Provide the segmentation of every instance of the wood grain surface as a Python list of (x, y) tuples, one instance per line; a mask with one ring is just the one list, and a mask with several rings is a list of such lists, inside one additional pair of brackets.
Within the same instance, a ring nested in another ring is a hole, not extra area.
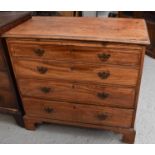
[(33, 44), (30, 42), (25, 42), (25, 44), (12, 44), (11, 47), (12, 55), (17, 57), (26, 58), (43, 59), (52, 60), (67, 61), (71, 61), (69, 62), (75, 61), (83, 63), (93, 63), (108, 64), (125, 65), (134, 66), (138, 66), (140, 63), (140, 50), (133, 49), (131, 50), (126, 48), (122, 49), (111, 48), (101, 47), (89, 47), (81, 46), (61, 45), (47, 45), (43, 44), (44, 42), (40, 43), (42, 44), (37, 44), (37, 42)]
[[(138, 76), (138, 69), (132, 68), (128, 68), (112, 66), (104, 65), (89, 64), (89, 65), (77, 63), (69, 63), (49, 61), (25, 60), (21, 60), (17, 59), (13, 62), (14, 64), (16, 73), (19, 78), (26, 78), (47, 79), (62, 79), (74, 81), (79, 81), (96, 83), (101, 84), (116, 84), (121, 85), (134, 86), (137, 84)], [(99, 75), (101, 74), (102, 76), (102, 73), (107, 75), (107, 77), (103, 78)]]
[(61, 39), (82, 40), (96, 41), (115, 42), (131, 43), (136, 44), (148, 44), (150, 43), (149, 39), (145, 22), (143, 19), (125, 19), (121, 18), (117, 19), (113, 18), (106, 18), (84, 17), (33, 17), (33, 18), (27, 21), (11, 30), (7, 32), (3, 35), (4, 37), (37, 38), (44, 38)]
[(27, 116), (36, 116), (46, 118), (55, 119), (55, 120), (79, 122), (95, 124), (122, 127), (130, 127), (131, 125), (132, 116), (133, 110), (126, 110), (117, 108), (99, 107), (95, 106), (91, 105), (91, 106), (79, 104), (72, 104), (65, 102), (47, 101), (34, 99), (28, 98), (24, 98), (23, 100), (25, 111), (26, 109)]
[(69, 102), (85, 104), (90, 104), (104, 106), (121, 107), (128, 108), (132, 108), (134, 107), (135, 89), (133, 88), (127, 88), (103, 86), (100, 85), (84, 84), (72, 82), (68, 82), (61, 80), (53, 80), (49, 81), (45, 80), (21, 79), (23, 80), (19, 80), (20, 89), (22, 96), (32, 97), (37, 98), (48, 100), (64, 101)]

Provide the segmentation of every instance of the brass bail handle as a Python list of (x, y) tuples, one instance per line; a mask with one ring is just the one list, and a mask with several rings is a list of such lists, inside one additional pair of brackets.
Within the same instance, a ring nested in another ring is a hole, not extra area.
[(98, 114), (97, 117), (98, 119), (104, 121), (102, 120), (106, 120), (108, 116), (106, 114), (102, 113), (103, 114)]
[(46, 52), (42, 49), (39, 48), (34, 50), (35, 54), (39, 56), (44, 56), (42, 55)]
[(43, 109), (45, 110), (44, 111), (47, 113), (52, 113), (54, 111), (53, 108), (47, 107)]
[(104, 72), (99, 72), (98, 75), (101, 79), (106, 79), (110, 76), (110, 72), (108, 71), (102, 71)]
[(112, 56), (110, 54), (102, 53), (100, 54), (98, 54), (98, 58), (102, 61), (106, 61)]
[(48, 70), (48, 68), (47, 67), (37, 66), (37, 69), (40, 74), (45, 74)]
[(107, 99), (109, 96), (109, 94), (107, 93), (102, 92), (104, 93), (97, 93), (97, 96), (101, 99)]
[(44, 93), (49, 93), (51, 90), (51, 88), (49, 87), (41, 87), (40, 90)]

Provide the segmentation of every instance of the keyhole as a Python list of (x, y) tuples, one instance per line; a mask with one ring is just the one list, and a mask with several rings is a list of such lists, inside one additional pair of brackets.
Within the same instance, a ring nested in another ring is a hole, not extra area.
[(72, 65), (70, 68), (71, 71), (74, 71), (75, 69), (74, 65), (73, 67)]
[(75, 87), (75, 85), (73, 83), (72, 86), (73, 90)]

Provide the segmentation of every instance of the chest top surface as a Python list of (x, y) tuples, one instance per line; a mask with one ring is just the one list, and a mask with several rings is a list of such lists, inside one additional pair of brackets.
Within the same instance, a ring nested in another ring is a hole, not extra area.
[(93, 41), (118, 42), (123, 43), (144, 44), (144, 45), (149, 44), (149, 39), (146, 25), (144, 20), (142, 19), (137, 19), (109, 18), (105, 18), (83, 17), (33, 17), (33, 18), (21, 24), (7, 32), (2, 36), (5, 37), (27, 38), (41, 38), (62, 39), (82, 40)]

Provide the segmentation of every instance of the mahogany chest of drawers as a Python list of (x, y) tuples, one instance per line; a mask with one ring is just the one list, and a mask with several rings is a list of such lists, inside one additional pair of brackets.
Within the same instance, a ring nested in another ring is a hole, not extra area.
[(35, 129), (35, 125), (43, 122), (47, 122), (72, 125), (86, 127), (96, 128), (108, 130), (123, 134), (123, 141), (129, 143), (133, 143), (135, 136), (134, 124), (142, 71), (145, 49), (145, 45), (149, 44), (148, 36), (144, 20), (128, 19), (116, 19), (92, 18), (84, 17), (80, 18), (64, 17), (33, 17), (32, 19), (11, 30), (3, 35), (6, 39), (18, 87), (25, 111), (24, 119), (26, 128), (31, 130)]

